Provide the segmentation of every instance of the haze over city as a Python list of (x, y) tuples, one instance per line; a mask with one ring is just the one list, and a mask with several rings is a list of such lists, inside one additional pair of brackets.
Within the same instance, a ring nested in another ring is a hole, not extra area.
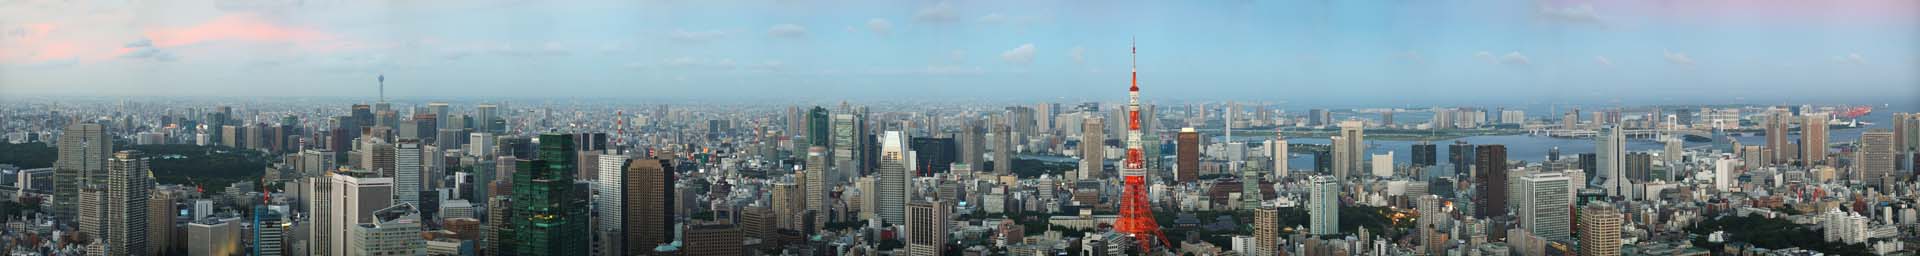
[(1309, 255), (1676, 255), (1915, 255), (1920, 241), (1920, 12), (1920, 1), (1651, 0), (1335, 1), (803, 1), (384, 1), (284, 0), (86, 1), (0, 0), (0, 255), (907, 255)]

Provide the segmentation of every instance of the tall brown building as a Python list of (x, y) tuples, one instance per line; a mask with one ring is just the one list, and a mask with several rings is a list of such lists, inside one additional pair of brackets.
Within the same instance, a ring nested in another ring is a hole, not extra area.
[(722, 256), (745, 255), (746, 250), (743, 246), (744, 237), (740, 229), (732, 224), (709, 224), (691, 225), (686, 231), (682, 246), (682, 255), (691, 256)]
[(1827, 123), (1829, 118), (1827, 113), (1814, 113), (1812, 114), (1807, 114), (1801, 125), (1802, 134), (1801, 141), (1801, 147), (1802, 152), (1800, 158), (1805, 166), (1812, 166), (1825, 163), (1826, 155), (1827, 151), (1828, 131)]
[(1795, 151), (1793, 146), (1789, 144), (1790, 140), (1788, 136), (1790, 125), (1792, 123), (1791, 114), (1783, 111), (1776, 111), (1767, 115), (1765, 126), (1766, 147), (1772, 150), (1770, 157), (1773, 164), (1785, 164), (1791, 161)]
[(1190, 182), (1196, 180), (1198, 175), (1197, 172), (1199, 167), (1200, 151), (1199, 133), (1190, 127), (1181, 129), (1176, 138), (1176, 173), (1175, 178), (1181, 182)]
[(1477, 145), (1475, 162), (1476, 178), (1474, 202), (1475, 209), (1474, 216), (1480, 218), (1489, 218), (1497, 216), (1505, 216), (1507, 212), (1508, 189), (1507, 160), (1507, 151), (1503, 144)]
[(623, 183), (622, 198), (625, 207), (622, 211), (625, 233), (626, 255), (648, 254), (658, 245), (673, 242), (673, 204), (674, 196), (673, 184), (674, 180), (672, 167), (670, 160), (652, 159), (635, 159), (629, 161)]
[(1604, 255), (1620, 255), (1621, 246), (1620, 235), (1625, 216), (1609, 203), (1603, 202), (1595, 202), (1581, 208), (1579, 222), (1579, 255), (1585, 256)]

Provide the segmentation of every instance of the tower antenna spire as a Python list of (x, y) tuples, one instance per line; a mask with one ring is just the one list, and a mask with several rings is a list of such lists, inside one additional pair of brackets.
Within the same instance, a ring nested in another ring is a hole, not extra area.
[(385, 102), (387, 100), (384, 96), (384, 76), (385, 75), (381, 74), (377, 76), (377, 80), (379, 83), (379, 99), (377, 99), (381, 102)]

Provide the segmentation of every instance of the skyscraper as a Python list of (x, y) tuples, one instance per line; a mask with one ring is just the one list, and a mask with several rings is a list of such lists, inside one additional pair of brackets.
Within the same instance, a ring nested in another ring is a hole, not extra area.
[(1176, 138), (1176, 163), (1175, 170), (1176, 176), (1192, 176), (1197, 177), (1199, 167), (1200, 151), (1199, 133), (1193, 127), (1187, 127), (1181, 129)]
[(1314, 176), (1310, 181), (1308, 189), (1309, 193), (1307, 205), (1309, 213), (1309, 224), (1308, 229), (1311, 234), (1318, 235), (1339, 234), (1339, 214), (1341, 187), (1341, 179), (1329, 176)]
[(1344, 137), (1340, 136), (1333, 136), (1328, 138), (1331, 144), (1330, 151), (1332, 161), (1331, 175), (1338, 179), (1344, 179), (1350, 175), (1350, 171), (1354, 163), (1349, 159), (1355, 155), (1349, 153), (1353, 149), (1349, 149), (1350, 145)]
[[(424, 255), (426, 247), (425, 239), (420, 235), (422, 226), (420, 213), (413, 205), (406, 203), (399, 203), (371, 212), (371, 218), (366, 222), (352, 226), (349, 238), (349, 255)], [(583, 235), (582, 237), (572, 237), (576, 240), (585, 240)]]
[(503, 122), (498, 115), (497, 106), (492, 104), (478, 104), (476, 108), (473, 120), (473, 125), (476, 131), (496, 134), (503, 133), (505, 129), (504, 124), (495, 124), (496, 120)]
[(833, 165), (836, 169), (831, 176), (837, 181), (852, 177), (856, 177), (864, 174), (866, 170), (864, 154), (866, 148), (865, 141), (864, 120), (863, 116), (854, 114), (850, 113), (833, 114), (832, 127), (833, 132), (831, 145), (834, 150), (831, 156), (835, 159)]
[(1413, 166), (1435, 166), (1437, 163), (1437, 146), (1427, 141), (1422, 141), (1411, 146), (1412, 155), (1411, 160)]
[(63, 219), (72, 219), (76, 214), (80, 187), (92, 178), (106, 172), (107, 164), (112, 147), (112, 140), (103, 125), (92, 123), (80, 123), (66, 127), (58, 142), (57, 158), (54, 164), (54, 175), (55, 193), (51, 213)]
[(1582, 207), (1580, 211), (1579, 226), (1579, 255), (1586, 256), (1621, 255), (1620, 251), (1622, 244), (1620, 240), (1622, 226), (1626, 223), (1625, 216), (1611, 204), (1606, 202), (1595, 202)]
[(906, 136), (898, 131), (888, 131), (883, 134), (880, 167), (876, 184), (879, 202), (875, 202), (881, 219), (887, 223), (907, 224), (907, 207), (909, 195), (913, 190), (908, 188), (910, 172), (907, 160), (911, 152), (906, 149)]
[(982, 133), (983, 125), (979, 119), (965, 116), (959, 136), (960, 153), (959, 162), (966, 164), (968, 172), (984, 170), (985, 138), (984, 134)]
[(606, 154), (598, 157), (596, 167), (597, 173), (594, 188), (596, 196), (594, 198), (598, 224), (594, 231), (603, 255), (615, 255), (626, 254), (625, 246), (646, 246), (642, 245), (629, 245), (625, 243), (626, 232), (622, 232), (625, 223), (623, 219), (626, 208), (625, 188), (626, 182), (624, 173), (627, 169), (628, 162), (626, 155), (616, 154)]
[(285, 218), (279, 211), (273, 210), (265, 204), (255, 205), (253, 212), (252, 255), (263, 256), (271, 256), (286, 255), (287, 242), (286, 238), (287, 226), (283, 225), (287, 223)]
[(1596, 152), (1598, 160), (1597, 164), (1598, 172), (1605, 180), (1602, 184), (1602, 189), (1608, 192), (1608, 196), (1625, 196), (1632, 184), (1627, 178), (1625, 171), (1625, 137), (1622, 128), (1608, 125), (1602, 128), (1600, 134), (1596, 138)]
[(149, 251), (147, 234), (148, 222), (147, 210), (149, 196), (145, 194), (152, 189), (151, 175), (147, 160), (141, 151), (133, 150), (124, 150), (116, 153), (113, 159), (109, 160), (104, 182), (106, 189), (106, 232), (103, 237), (109, 243), (107, 254), (143, 254)]
[[(1004, 122), (1013, 122), (1012, 118), (1001, 118), (1003, 123), (998, 123), (993, 125), (993, 142), (995, 146), (994, 151), (994, 173), (1001, 175), (1008, 175), (1013, 174), (1012, 169), (1014, 161), (1015, 144), (1012, 142), (1016, 140), (1013, 132), (1012, 127)], [(903, 164), (911, 166), (911, 162)], [(906, 142), (901, 142), (903, 147)]]
[(1795, 148), (1789, 144), (1789, 127), (1792, 121), (1789, 114), (1784, 111), (1770, 111), (1766, 116), (1767, 118), (1764, 124), (1765, 128), (1766, 147), (1772, 150), (1772, 163), (1777, 164), (1785, 164), (1793, 158)]
[(173, 254), (175, 236), (175, 216), (179, 214), (174, 200), (186, 197), (186, 191), (177, 185), (154, 189), (150, 195), (147, 207), (148, 226), (146, 235), (149, 241), (149, 255), (159, 256)]
[(1544, 172), (1542, 173), (1532, 173), (1522, 177), (1519, 183), (1521, 192), (1516, 200), (1522, 204), (1518, 209), (1519, 219), (1522, 227), (1535, 235), (1548, 240), (1570, 239), (1569, 229), (1571, 225), (1569, 215), (1572, 211), (1571, 200), (1572, 193), (1570, 189), (1569, 178), (1558, 172)]
[(673, 221), (674, 215), (673, 208), (675, 196), (674, 190), (675, 174), (671, 160), (661, 159), (636, 159), (628, 161), (622, 180), (622, 189), (618, 192), (622, 202), (622, 228), (625, 234), (623, 251), (627, 255), (650, 253), (655, 246), (672, 242), (674, 226)]
[(1809, 167), (1826, 163), (1828, 132), (1827, 122), (1829, 118), (1827, 113), (1809, 113), (1804, 115), (1805, 117), (1801, 125), (1801, 149), (1800, 158), (1803, 165)]
[[(1340, 122), (1340, 136), (1344, 139), (1347, 158), (1346, 166), (1350, 169), (1343, 173), (1348, 175), (1361, 174), (1365, 173), (1368, 146), (1365, 142), (1364, 136), (1364, 122), (1359, 120), (1348, 120)], [(1343, 176), (1339, 178), (1345, 179), (1349, 177)]]
[(1453, 144), (1449, 145), (1449, 162), (1453, 167), (1453, 172), (1448, 176), (1461, 175), (1471, 175), (1473, 170), (1472, 166), (1476, 162), (1474, 158), (1477, 154), (1474, 145), (1470, 144), (1463, 140), (1456, 140)]
[(1290, 166), (1289, 161), (1291, 157), (1289, 146), (1287, 139), (1281, 136), (1277, 131), (1273, 139), (1267, 141), (1268, 148), (1271, 152), (1273, 162), (1270, 167), (1274, 170), (1277, 180), (1283, 180), (1290, 175)]
[(1097, 179), (1103, 177), (1105, 154), (1105, 140), (1104, 119), (1093, 116), (1089, 116), (1084, 119), (1079, 146), (1080, 163), (1078, 172), (1080, 179)]
[(1475, 172), (1474, 214), (1476, 218), (1489, 218), (1507, 215), (1508, 190), (1506, 152), (1504, 145), (1491, 144), (1477, 146)]
[(954, 207), (948, 202), (935, 199), (928, 201), (917, 200), (910, 205), (909, 216), (911, 220), (907, 225), (907, 249), (908, 255), (941, 255), (945, 252), (944, 247), (948, 238), (950, 221), (949, 217)]
[[(796, 181), (803, 184), (806, 190), (803, 198), (806, 202), (807, 210), (815, 212), (813, 222), (817, 227), (821, 227), (828, 223), (829, 212), (831, 211), (829, 193), (832, 188), (824, 172), (828, 171), (826, 149), (822, 147), (809, 148), (805, 166), (807, 174), (818, 174), (816, 175), (807, 175), (804, 180)], [(672, 180), (662, 184), (667, 187), (672, 187)], [(816, 230), (806, 230), (811, 233)]]
[(1861, 181), (1870, 186), (1878, 186), (1883, 178), (1894, 178), (1888, 176), (1894, 173), (1896, 157), (1893, 142), (1895, 133), (1884, 129), (1872, 129), (1861, 134), (1859, 139), (1856, 159), (1858, 165), (1855, 179)]
[(1280, 209), (1276, 207), (1263, 207), (1254, 209), (1253, 232), (1255, 243), (1252, 255), (1275, 255), (1281, 251), (1280, 240), (1282, 235), (1281, 230), (1287, 227), (1281, 226), (1280, 213)]
[(406, 203), (412, 205), (420, 205), (421, 191), (426, 187), (423, 183), (423, 151), (418, 141), (408, 140), (403, 140), (393, 145), (394, 160), (394, 175), (396, 203)]
[(513, 196), (516, 206), (513, 210), (511, 247), (515, 254), (527, 256), (540, 255), (585, 255), (589, 246), (587, 239), (581, 239), (589, 236), (587, 199), (585, 191), (575, 191), (573, 182), (576, 171), (573, 134), (540, 134), (538, 156), (532, 160), (517, 160), (513, 183)]
[[(316, 227), (317, 232), (321, 229), (325, 230), (326, 244), (330, 244), (328, 249), (311, 251), (317, 253), (322, 251), (331, 252), (335, 255), (346, 255), (354, 252), (349, 245), (355, 228), (361, 224), (373, 221), (375, 211), (393, 205), (393, 198), (395, 191), (393, 178), (380, 176), (374, 172), (356, 171), (335, 172), (328, 175), (331, 192), (327, 201), (331, 203), (323, 214), (316, 214), (315, 218), (326, 217), (325, 227)], [(315, 243), (321, 243), (317, 235)]]

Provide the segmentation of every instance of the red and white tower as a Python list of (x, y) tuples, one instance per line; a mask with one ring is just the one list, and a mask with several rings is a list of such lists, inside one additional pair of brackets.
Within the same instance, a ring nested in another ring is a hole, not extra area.
[(1116, 220), (1116, 230), (1131, 235), (1139, 244), (1143, 252), (1152, 250), (1155, 241), (1163, 245), (1169, 245), (1154, 217), (1146, 186), (1146, 170), (1141, 128), (1142, 122), (1137, 75), (1137, 47), (1132, 49), (1135, 64), (1132, 70), (1132, 83), (1129, 89), (1129, 102), (1127, 107), (1128, 121), (1128, 130), (1126, 136), (1126, 154), (1120, 169), (1124, 184), (1120, 213), (1120, 218)]

